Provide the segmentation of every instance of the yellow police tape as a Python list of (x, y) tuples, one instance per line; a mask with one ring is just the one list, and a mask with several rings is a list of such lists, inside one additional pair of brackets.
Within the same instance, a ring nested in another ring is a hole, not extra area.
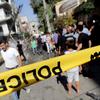
[(46, 60), (39, 62), (28, 65), (11, 70), (4, 72), (0, 74), (0, 96), (6, 95), (24, 87), (35, 83), (39, 81), (44, 80), (60, 73), (68, 70), (78, 65), (80, 65), (90, 61), (98, 58), (99, 56), (100, 58), (100, 46), (95, 46), (97, 47), (94, 47), (83, 50), (73, 53), (57, 57)]

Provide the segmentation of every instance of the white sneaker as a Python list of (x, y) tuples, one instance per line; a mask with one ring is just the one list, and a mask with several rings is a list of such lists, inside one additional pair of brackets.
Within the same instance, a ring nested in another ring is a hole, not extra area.
[(30, 89), (26, 89), (26, 93), (30, 93), (31, 90)]

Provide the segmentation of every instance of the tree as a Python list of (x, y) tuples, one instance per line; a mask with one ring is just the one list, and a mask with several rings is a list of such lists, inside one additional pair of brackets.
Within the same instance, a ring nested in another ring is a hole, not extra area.
[(46, 19), (45, 16), (46, 18), (45, 14), (48, 13), (49, 17), (50, 19), (52, 15), (53, 14), (51, 14), (49, 5), (47, 5), (47, 8), (49, 8), (44, 11), (43, 0), (39, 0), (35, 1), (36, 0), (31, 0), (31, 5), (33, 9), (33, 12), (34, 10), (37, 15), (38, 16), (41, 27), (44, 27), (41, 29), (45, 29), (42, 31), (46, 31), (47, 29), (46, 21), (44, 20)]
[[(41, 28), (43, 29), (46, 29), (46, 27), (45, 23), (46, 25), (45, 20), (45, 15), (43, 5), (43, 0), (31, 0), (31, 5), (33, 9), (34, 13), (36, 13), (38, 15), (39, 21), (41, 26), (45, 28)], [(55, 20), (53, 20), (55, 15), (54, 12), (55, 14), (54, 9), (55, 3), (56, 3), (62, 0), (45, 0), (47, 4), (47, 12), (49, 16), (49, 19), (52, 25), (52, 22)]]
[(53, 22), (55, 30), (57, 28), (61, 28), (65, 26), (66, 25), (72, 25), (76, 23), (77, 21), (75, 19), (74, 20), (72, 16), (68, 17), (67, 16), (63, 16), (58, 18)]
[(83, 21), (87, 22), (87, 18), (90, 16), (93, 11), (95, 7), (93, 2), (95, 1), (93, 0), (87, 0), (87, 2), (84, 2), (80, 5), (74, 10), (74, 14), (73, 15), (75, 19), (80, 20), (85, 20)]
[(68, 17), (65, 21), (66, 26), (67, 25), (71, 25), (76, 24), (77, 21), (75, 19), (74, 20), (72, 16)]

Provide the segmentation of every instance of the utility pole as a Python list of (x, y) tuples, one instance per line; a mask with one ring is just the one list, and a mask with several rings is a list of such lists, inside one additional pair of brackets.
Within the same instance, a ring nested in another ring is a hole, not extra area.
[(51, 32), (51, 28), (49, 20), (48, 11), (47, 13), (47, 8), (45, 0), (43, 0), (44, 12), (46, 19), (48, 30), (48, 32)]

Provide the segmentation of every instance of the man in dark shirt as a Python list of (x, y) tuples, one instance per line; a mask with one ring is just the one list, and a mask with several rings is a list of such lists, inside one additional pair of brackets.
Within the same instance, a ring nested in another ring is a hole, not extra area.
[(65, 44), (66, 40), (64, 36), (63, 36), (61, 31), (56, 32), (58, 33), (58, 44), (57, 42), (58, 51), (59, 55), (65, 54), (64, 53), (65, 48), (66, 50), (66, 45)]
[[(83, 26), (82, 25), (78, 25), (77, 28), (77, 32), (78, 30), (79, 35), (77, 43), (77, 49), (78, 51), (84, 49), (88, 48), (89, 46), (89, 36), (86, 34), (82, 32), (83, 28)], [(85, 74), (86, 72), (84, 69), (88, 67), (86, 65), (88, 64), (82, 64), (84, 65), (80, 65), (80, 74), (81, 72), (84, 76), (84, 72)]]
[(82, 44), (82, 48), (80, 49), (84, 49), (89, 47), (89, 39), (88, 35), (84, 33), (80, 33), (78, 40), (78, 44)]
[(86, 34), (82, 32), (83, 28), (83, 26), (82, 25), (78, 25), (77, 28), (77, 32), (78, 30), (79, 35), (77, 43), (77, 48), (78, 46), (77, 50), (80, 50), (85, 49), (89, 47), (89, 36)]
[(26, 61), (26, 58), (23, 51), (22, 44), (21, 45), (19, 41), (17, 41), (17, 48), (22, 60)]

